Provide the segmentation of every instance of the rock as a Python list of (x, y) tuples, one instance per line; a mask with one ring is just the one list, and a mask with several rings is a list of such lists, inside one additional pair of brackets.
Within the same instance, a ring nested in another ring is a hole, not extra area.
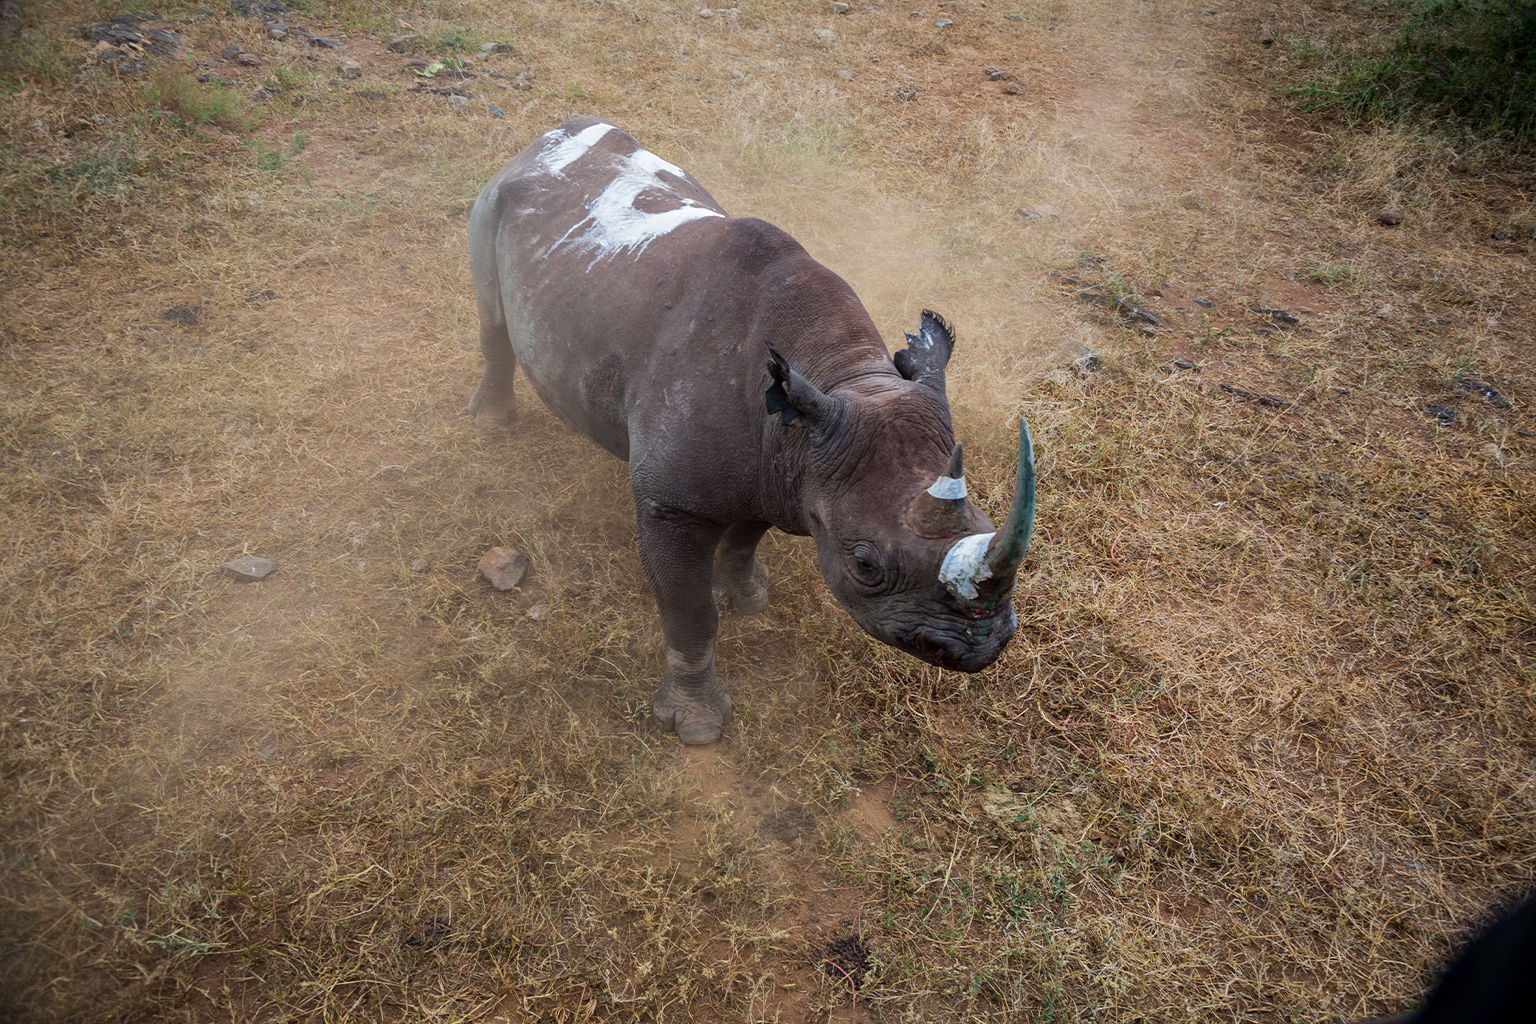
[(272, 99), (276, 94), (275, 90), (267, 87), (258, 87), (250, 91), (249, 95), (253, 99), (259, 101), (264, 101)]
[(495, 105), (488, 104), (488, 111), (493, 118), (503, 119), (507, 116), (505, 111), (501, 108)]
[(262, 62), (261, 58), (252, 53), (246, 52), (242, 52), (236, 56), (235, 60), (239, 63), (249, 66), (259, 66)]
[(1012, 79), (1012, 74), (996, 66), (989, 66), (982, 68), (984, 74), (992, 81), (1004, 81)]
[(843, 2), (833, 2), (831, 5), (833, 12), (837, 14), (847, 14), (850, 10), (850, 4)]
[(412, 572), (420, 574), (426, 572), (429, 567), (428, 559), (422, 557), (418, 557), (409, 563), (409, 567)]
[(325, 49), (337, 49), (342, 48), (342, 43), (323, 36), (309, 34), (307, 37), (309, 45), (313, 47)]
[(902, 101), (915, 101), (920, 95), (919, 90), (913, 87), (907, 86), (897, 88), (894, 92), (895, 98)]
[(1506, 227), (1494, 230), (1491, 235), (1491, 240), (1505, 242), (1515, 240), (1515, 232), (1511, 229)]
[(506, 54), (515, 52), (514, 48), (511, 44), (497, 41), (492, 41), (481, 45), (478, 49), (478, 53), (483, 57), (486, 57), (499, 54)]
[(1021, 93), (1022, 89), (1017, 82), (1009, 81), (1002, 86), (1002, 92), (1009, 95), (1017, 95)]
[(532, 89), (529, 71), (522, 71), (511, 81), (511, 86), (516, 89), (525, 90)]
[(728, 73), (731, 81), (739, 83), (747, 80), (749, 76), (739, 71), (733, 70)]
[(1272, 31), (1266, 26), (1261, 25), (1258, 31), (1257, 36), (1258, 42), (1266, 48), (1272, 47), (1275, 40)]
[(716, 9), (715, 13), (727, 21), (733, 21), (739, 17), (740, 13), (740, 9), (736, 7), (730, 8)]
[(231, 0), (230, 8), (238, 14), (250, 18), (267, 17), (289, 13), (289, 8), (279, 0)]
[(243, 46), (237, 43), (230, 43), (222, 50), (222, 60), (229, 61), (238, 58), (240, 54), (245, 52)]
[(1456, 384), (1460, 390), (1472, 392), (1480, 395), (1496, 408), (1507, 409), (1511, 408), (1512, 404), (1508, 398), (1489, 385), (1479, 380), (1468, 377), (1457, 378)]
[(944, 18), (934, 20), (934, 26), (937, 28), (944, 28), (952, 26), (954, 23), (952, 19)]
[(1029, 207), (1022, 207), (1016, 210), (1016, 215), (1029, 219), (1037, 220), (1042, 219), (1060, 219), (1060, 209), (1048, 204), (1037, 204)]
[(817, 40), (825, 42), (829, 41), (833, 38), (834, 34), (831, 29), (819, 28), (813, 29), (813, 34)]
[(1214, 308), (1216, 304), (1214, 301), (1202, 298), (1196, 298), (1192, 301), (1197, 305), (1203, 308), (1208, 309)]
[(1424, 412), (1434, 418), (1440, 426), (1448, 426), (1456, 419), (1457, 413), (1454, 409), (1436, 404), (1429, 404), (1424, 407)]
[(1101, 360), (1097, 353), (1090, 347), (1084, 346), (1074, 361), (1074, 366), (1080, 373), (1087, 374), (1094, 373), (1100, 368)]
[(536, 604), (529, 608), (525, 614), (528, 619), (535, 621), (539, 621), (548, 616), (548, 609), (546, 605), (542, 604)]
[(268, 22), (265, 27), (267, 36), (271, 39), (280, 41), (286, 39), (289, 33), (287, 27), (284, 23), (277, 21), (272, 22)]
[(228, 87), (234, 84), (232, 81), (219, 75), (211, 73), (207, 73), (198, 77), (198, 82), (204, 84), (211, 84)]
[(277, 567), (277, 563), (271, 559), (254, 556), (242, 556), (222, 564), (220, 567), (238, 582), (245, 583), (257, 582), (271, 575)]
[(697, 14), (698, 17), (706, 19), (714, 17), (715, 12), (711, 9), (706, 7), (698, 9)]
[(422, 37), (417, 33), (408, 33), (391, 39), (386, 45), (388, 49), (394, 52), (404, 52), (415, 45)]
[(493, 547), (480, 558), (478, 564), (479, 571), (498, 591), (507, 591), (516, 587), (525, 576), (528, 566), (528, 558), (512, 549), (501, 547)]
[(350, 60), (343, 60), (338, 63), (338, 71), (343, 79), (357, 79), (361, 77), (362, 73), (362, 68), (357, 62)]
[(452, 94), (447, 97), (450, 107), (456, 111), (462, 111), (469, 105), (471, 101), (469, 97), (456, 94)]
[(1398, 211), (1391, 209), (1385, 209), (1378, 213), (1376, 220), (1380, 225), (1391, 227), (1400, 225), (1403, 220), (1403, 215)]
[(1005, 20), (1016, 22), (1021, 22), (1024, 20), (1022, 16), (1017, 14), (1013, 14), (1004, 14), (1003, 16)]
[(850, 82), (854, 80), (854, 75), (852, 71), (848, 69), (841, 69), (836, 72), (836, 76), (841, 80), (846, 82)]

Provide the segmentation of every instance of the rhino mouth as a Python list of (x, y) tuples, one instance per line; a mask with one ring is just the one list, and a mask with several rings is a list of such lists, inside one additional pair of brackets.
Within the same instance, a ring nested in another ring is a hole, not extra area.
[(955, 629), (943, 629), (932, 626), (922, 626), (913, 631), (898, 645), (923, 661), (944, 668), (969, 673), (980, 671), (993, 663), (1006, 647), (1017, 629), (1017, 620), (1011, 606), (999, 614), (982, 619), (972, 619)]

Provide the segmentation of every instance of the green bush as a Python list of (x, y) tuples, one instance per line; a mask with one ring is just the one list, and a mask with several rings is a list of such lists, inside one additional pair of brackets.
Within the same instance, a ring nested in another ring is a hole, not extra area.
[(1456, 118), (1478, 128), (1511, 133), (1522, 147), (1536, 146), (1536, 3), (1531, 0), (1415, 0), (1390, 54), (1347, 70), (1336, 95), (1352, 105), (1397, 116), (1417, 115), (1433, 119)]

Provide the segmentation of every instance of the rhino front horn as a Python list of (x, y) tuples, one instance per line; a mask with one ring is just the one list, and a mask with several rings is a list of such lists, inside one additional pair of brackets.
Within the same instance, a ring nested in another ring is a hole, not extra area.
[(1032, 440), (1027, 423), (1020, 417), (1019, 461), (1014, 498), (1008, 517), (996, 533), (969, 535), (956, 542), (947, 552), (939, 572), (940, 580), (961, 603), (981, 611), (992, 611), (1011, 594), (1015, 578), (1027, 552), (1033, 526), (1035, 507), (1035, 473)]

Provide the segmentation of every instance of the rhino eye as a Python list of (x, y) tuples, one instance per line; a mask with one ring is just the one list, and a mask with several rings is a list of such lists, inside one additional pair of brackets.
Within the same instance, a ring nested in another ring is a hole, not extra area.
[(877, 585), (883, 580), (884, 574), (879, 548), (869, 542), (861, 541), (853, 548), (852, 572), (856, 580), (869, 587)]

